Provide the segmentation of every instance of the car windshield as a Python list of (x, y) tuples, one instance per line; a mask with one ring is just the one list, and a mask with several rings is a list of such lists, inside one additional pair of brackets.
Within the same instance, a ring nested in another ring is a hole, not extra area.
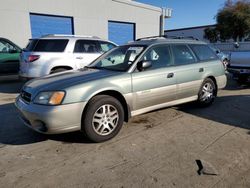
[(115, 48), (109, 52), (105, 54), (99, 58), (94, 62), (90, 65), (89, 64), (88, 68), (105, 69), (115, 71), (120, 71), (124, 72), (127, 71), (134, 62), (143, 51), (145, 48), (145, 46), (138, 46), (132, 45), (134, 46), (128, 45), (124, 46), (120, 46)]

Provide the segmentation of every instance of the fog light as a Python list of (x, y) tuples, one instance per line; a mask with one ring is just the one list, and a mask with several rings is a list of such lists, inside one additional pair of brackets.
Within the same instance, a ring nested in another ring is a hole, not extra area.
[(46, 123), (44, 123), (41, 121), (37, 121), (33, 123), (35, 124), (32, 125), (33, 128), (40, 132), (47, 132), (48, 130), (45, 124)]

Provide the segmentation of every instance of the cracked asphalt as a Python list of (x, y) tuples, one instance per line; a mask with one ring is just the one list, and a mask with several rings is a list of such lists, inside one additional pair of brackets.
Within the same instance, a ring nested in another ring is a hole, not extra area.
[[(207, 108), (200, 108), (193, 103), (183, 105), (152, 112), (132, 118), (129, 123), (125, 124), (119, 135), (108, 142), (96, 144), (91, 143), (79, 132), (59, 135), (47, 136), (39, 134), (25, 127), (18, 118), (14, 104), (14, 100), (23, 83), (14, 80), (0, 81), (0, 185), (6, 188), (11, 187), (111, 187), (220, 187), (250, 187), (250, 86), (238, 86), (235, 81), (229, 80), (227, 87), (218, 93), (218, 97), (213, 105)], [(198, 168), (197, 161), (202, 162), (202, 169)]]

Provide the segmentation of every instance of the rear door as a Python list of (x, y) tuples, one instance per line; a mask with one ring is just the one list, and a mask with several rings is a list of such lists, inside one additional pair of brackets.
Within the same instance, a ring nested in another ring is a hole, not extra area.
[(175, 69), (172, 65), (172, 60), (170, 52), (168, 45), (158, 45), (149, 49), (145, 54), (140, 61), (150, 61), (153, 66), (143, 71), (135, 71), (132, 75), (132, 81), (133, 91), (135, 98), (134, 107), (133, 105), (134, 110), (145, 108), (156, 105), (168, 102), (176, 99), (176, 84)]
[(19, 58), (20, 52), (21, 50), (19, 48), (8, 41), (3, 39), (0, 39), (0, 74), (17, 74), (19, 69)]
[(194, 54), (188, 46), (189, 45), (183, 44), (173, 44), (172, 46), (171, 44), (172, 53), (174, 58), (174, 62), (176, 70), (177, 88), (177, 97), (178, 99), (182, 99), (196, 96), (198, 93), (202, 80), (202, 75), (204, 71), (204, 69), (201, 65), (197, 63), (197, 59)]
[(197, 96), (198, 93), (201, 85), (206, 75), (205, 75), (212, 61), (219, 59), (216, 55), (207, 45), (203, 44), (191, 44), (187, 45), (183, 44), (175, 44), (177, 45), (172, 45), (172, 51), (174, 58), (174, 63), (176, 66), (177, 89), (177, 96), (179, 99)]
[(83, 67), (88, 65), (92, 62), (102, 54), (100, 48), (98, 41), (92, 40), (77, 40), (75, 44), (73, 57), (75, 62), (76, 62), (76, 66), (78, 69), (83, 68)]

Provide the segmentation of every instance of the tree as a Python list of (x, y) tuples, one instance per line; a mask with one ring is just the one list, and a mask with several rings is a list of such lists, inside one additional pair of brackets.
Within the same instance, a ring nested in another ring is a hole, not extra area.
[(205, 29), (204, 32), (204, 38), (208, 40), (212, 43), (214, 43), (218, 41), (219, 39), (219, 31), (215, 28), (211, 28), (209, 27)]
[(250, 1), (248, 0), (241, 0), (235, 1), (231, 0), (227, 0), (224, 6), (218, 13), (216, 17), (217, 21), (217, 25), (216, 29), (218, 30), (220, 37), (220, 39), (224, 41), (228, 39), (233, 39), (236, 41), (242, 41), (242, 39), (248, 36), (250, 32)]

